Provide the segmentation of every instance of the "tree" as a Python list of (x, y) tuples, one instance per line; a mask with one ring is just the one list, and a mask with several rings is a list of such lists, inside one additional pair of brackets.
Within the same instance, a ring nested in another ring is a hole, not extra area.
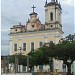
[(28, 54), (30, 57), (30, 61), (31, 59), (30, 64), (33, 65), (39, 65), (48, 64), (49, 60), (48, 59), (47, 53), (46, 55), (47, 52), (45, 47), (41, 47), (43, 48), (38, 48), (35, 52), (31, 52)]
[(18, 61), (19, 66), (20, 65), (22, 65), (26, 66), (27, 64), (27, 57), (24, 55), (10, 55), (9, 58), (9, 63), (15, 63), (15, 57), (17, 57)]
[(52, 44), (51, 43), (49, 47), (45, 47), (45, 46), (41, 48), (40, 48), (34, 52), (29, 53), (29, 56), (33, 57), (32, 58), (32, 62), (35, 62), (32, 64), (36, 65), (45, 64), (49, 64), (49, 57), (61, 60), (63, 60), (64, 64), (66, 64), (68, 69), (68, 71), (67, 75), (71, 75), (71, 65), (75, 59), (75, 41), (64, 41), (60, 44), (56, 44), (58, 45)]
[(14, 55), (10, 55), (9, 58), (9, 63), (15, 63), (15, 56)]
[(30, 57), (30, 64), (31, 66), (38, 65), (45, 65), (43, 64), (47, 65), (45, 64), (50, 64), (49, 61), (50, 63), (49, 59), (51, 59), (49, 57), (53, 58), (54, 54), (54, 51), (53, 51), (55, 48), (55, 44), (51, 43), (53, 44), (51, 44), (47, 47), (48, 46), (44, 46), (35, 50), (35, 52), (33, 52), (33, 51), (28, 54)]
[(75, 35), (70, 34), (64, 38), (66, 38), (66, 41), (74, 41), (74, 37)]
[(64, 64), (66, 64), (68, 69), (68, 71), (67, 75), (71, 75), (71, 65), (75, 59), (75, 41), (71, 42), (63, 42), (62, 44), (58, 44), (56, 47), (55, 53), (57, 53), (55, 55), (57, 59), (63, 60)]

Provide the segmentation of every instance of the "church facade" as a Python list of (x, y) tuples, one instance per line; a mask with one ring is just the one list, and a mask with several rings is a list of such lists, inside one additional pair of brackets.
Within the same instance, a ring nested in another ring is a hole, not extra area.
[[(59, 43), (59, 40), (61, 40), (63, 32), (62, 29), (62, 24), (61, 20), (62, 22), (61, 18), (62, 14), (62, 9), (60, 3), (58, 3), (58, 0), (50, 0), (52, 1), (48, 3), (47, 0), (46, 0), (45, 4), (44, 8), (45, 6), (45, 24), (41, 24), (41, 22), (39, 18), (37, 17), (38, 15), (34, 10), (35, 6), (34, 8), (34, 4), (32, 8), (33, 8), (32, 14), (31, 12), (29, 15), (30, 17), (26, 23), (26, 25), (22, 25), (21, 22), (19, 25), (15, 25), (11, 28), (10, 29), (10, 55), (17, 54), (21, 52), (23, 55), (27, 55), (30, 51), (37, 50), (35, 49), (42, 47), (46, 42), (46, 44), (49, 43), (55, 43), (55, 44)], [(62, 65), (63, 61), (59, 66), (60, 61), (59, 64), (56, 60), (54, 65), (54, 67), (58, 69), (60, 70), (58, 71), (62, 71)], [(56, 66), (56, 62), (58, 63)], [(61, 64), (61, 68), (60, 66)]]

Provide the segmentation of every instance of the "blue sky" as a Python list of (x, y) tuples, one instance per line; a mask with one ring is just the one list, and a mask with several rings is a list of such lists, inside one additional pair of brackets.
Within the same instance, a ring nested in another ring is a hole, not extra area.
[[(45, 15), (44, 10), (45, 0), (15, 0), (17, 1), (13, 0), (2, 0), (1, 3), (1, 34), (2, 32), (1, 39), (1, 45), (2, 43), (1, 47), (2, 47), (1, 49), (2, 55), (7, 55), (9, 52), (9, 39), (10, 41), (8, 33), (9, 35), (10, 31), (9, 31), (12, 26), (15, 25), (19, 24), (20, 22), (24, 25), (25, 25), (27, 20), (29, 17), (29, 15), (32, 11), (31, 7), (34, 5), (36, 6), (35, 12), (39, 13), (38, 14), (38, 16), (40, 20), (44, 25), (45, 21)], [(74, 0), (57, 0), (60, 1), (62, 8), (62, 23), (64, 34), (63, 36), (65, 36), (71, 33), (72, 35), (74, 32), (74, 6), (75, 8), (74, 4)], [(50, 0), (47, 1), (50, 2)]]

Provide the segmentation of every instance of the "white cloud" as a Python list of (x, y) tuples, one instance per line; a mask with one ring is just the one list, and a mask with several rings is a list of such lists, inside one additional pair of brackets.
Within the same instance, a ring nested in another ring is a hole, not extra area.
[(1, 29), (2, 32), (8, 32), (10, 30), (8, 29)]
[(74, 0), (60, 0), (61, 3), (67, 6), (67, 5), (72, 6), (74, 6)]
[(9, 32), (9, 29), (1, 29), (1, 32)]
[(1, 48), (1, 55), (8, 55), (9, 53), (9, 48), (10, 50), (9, 45), (2, 45)]

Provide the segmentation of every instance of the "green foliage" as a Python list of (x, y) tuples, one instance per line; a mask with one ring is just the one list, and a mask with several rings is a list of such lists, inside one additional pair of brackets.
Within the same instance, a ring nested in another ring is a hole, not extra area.
[(34, 65), (38, 65), (47, 64), (48, 60), (48, 58), (46, 54), (46, 49), (47, 48), (43, 47), (41, 48), (40, 48), (34, 52), (29, 53), (30, 59), (32, 61), (31, 64)]
[(57, 58), (64, 60), (68, 60), (70, 57), (71, 60), (75, 60), (75, 42), (74, 41), (72, 42), (66, 42), (65, 44), (65, 42), (61, 44), (58, 44), (56, 50), (55, 50)]
[(12, 55), (10, 56), (9, 57), (9, 63), (15, 63), (15, 59), (16, 61), (15, 56), (18, 60), (18, 64), (26, 66), (27, 64), (27, 57), (24, 55)]
[(9, 63), (15, 63), (15, 57), (16, 56), (13, 55), (9, 56)]
[(67, 75), (71, 75), (71, 65), (75, 59), (75, 41), (65, 41), (61, 44), (59, 44), (55, 47), (57, 47), (55, 51), (56, 55), (56, 58), (60, 60), (63, 60), (64, 64), (66, 64), (68, 69)]
[[(27, 55), (29, 55), (29, 58), (30, 62), (29, 60), (30, 65), (35, 66), (33, 65), (38, 65), (49, 64), (49, 57), (54, 58), (61, 60), (66, 61), (70, 58), (71, 60), (75, 60), (75, 42), (64, 42), (61, 44), (56, 44), (58, 45), (52, 44), (51, 43), (49, 47), (45, 47), (45, 46), (37, 49), (35, 52), (31, 52)], [(17, 59), (18, 57), (19, 62), (18, 63), (26, 66), (27, 64), (27, 57), (22, 55), (16, 55)], [(10, 57), (9, 55), (9, 62), (11, 63), (15, 63), (15, 55), (11, 55)]]
[(75, 35), (70, 34), (67, 36), (66, 37), (67, 42), (69, 40), (70, 41), (74, 41), (74, 37)]
[(38, 65), (49, 64), (49, 57), (53, 57), (54, 55), (54, 51), (53, 50), (57, 47), (53, 44), (49, 44), (51, 45), (48, 47), (44, 46), (40, 48), (39, 48), (34, 52), (30, 52), (28, 55), (30, 56), (30, 60), (32, 65)]
[(18, 60), (20, 65), (24, 65), (25, 67), (27, 64), (27, 57), (24, 55), (18, 55)]

